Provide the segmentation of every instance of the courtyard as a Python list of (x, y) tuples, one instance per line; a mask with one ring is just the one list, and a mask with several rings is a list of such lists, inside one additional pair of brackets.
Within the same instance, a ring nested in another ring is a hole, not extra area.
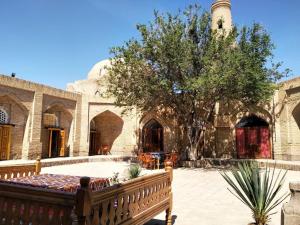
[[(174, 224), (183, 225), (199, 224), (208, 225), (246, 225), (252, 221), (250, 211), (237, 199), (227, 190), (227, 185), (219, 173), (218, 169), (195, 169), (179, 168), (174, 170), (174, 177), (172, 186), (173, 190), (173, 212), (172, 212)], [(95, 162), (93, 163), (82, 163), (78, 164), (57, 166), (42, 168), (42, 173), (62, 174), (79, 176), (112, 177), (115, 171), (120, 173), (120, 179), (125, 176), (129, 164), (124, 162)], [(284, 191), (289, 191), (288, 184), (291, 181), (299, 181), (300, 171), (288, 171), (285, 184)], [(272, 220), (269, 225), (280, 225), (280, 211), (282, 204), (275, 209), (276, 214), (272, 216)], [(162, 213), (146, 224), (149, 225), (161, 225), (165, 223), (164, 220), (165, 214)], [(141, 175), (158, 172), (156, 170), (143, 170)]]
[[(41, 1), (25, 0), (17, 4), (12, 1), (0, 1), (2, 33), (0, 40), (4, 45), (0, 52), (0, 224), (45, 225), (97, 225), (101, 224), (144, 225), (251, 225), (254, 216), (257, 225), (300, 225), (300, 64), (298, 39), (300, 30), (294, 29), (300, 20), (298, 10), (300, 1), (292, 3), (265, 1), (234, 1), (228, 0), (190, 1), (184, 0), (162, 1)], [(289, 170), (281, 194), (293, 192), (291, 200), (287, 198), (272, 211), (271, 221), (267, 221), (271, 199), (276, 195), (277, 188), (263, 189), (273, 185), (273, 177), (260, 185), (261, 165), (276, 165), (276, 175), (281, 167)], [(255, 161), (260, 166), (249, 169), (246, 165), (240, 172), (245, 180), (241, 181), (236, 173), (240, 186), (250, 197), (246, 200), (253, 212), (230, 192), (228, 184), (223, 178), (221, 173), (229, 171), (227, 167), (242, 161)], [(129, 167), (137, 161), (144, 169), (133, 166), (129, 177)], [(281, 219), (281, 210), (284, 203), (290, 201), (284, 208)], [(110, 185), (119, 182), (123, 185)]]

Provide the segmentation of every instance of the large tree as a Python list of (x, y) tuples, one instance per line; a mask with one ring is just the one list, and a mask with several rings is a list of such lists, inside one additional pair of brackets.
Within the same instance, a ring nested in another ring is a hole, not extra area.
[(204, 135), (204, 127), (211, 124), (216, 104), (220, 102), (238, 102), (246, 105), (256, 105), (263, 102), (267, 102), (272, 95), (276, 87), (275, 83), (287, 72), (279, 72), (280, 63), (272, 64), (274, 46), (269, 35), (259, 24), (255, 24), (251, 27), (244, 27), (240, 29), (233, 27), (232, 31), (228, 33), (224, 30), (215, 31), (211, 29), (211, 14), (201, 10), (200, 6), (190, 6), (184, 11), (173, 15), (169, 13), (163, 14), (156, 11), (154, 20), (146, 25), (136, 25), (140, 34), (140, 38), (128, 40), (123, 46), (112, 48), (111, 68), (109, 68), (108, 85), (107, 93), (115, 97), (115, 103), (119, 106), (124, 106), (127, 111), (135, 108), (142, 112), (165, 109), (168, 115), (176, 119), (178, 125), (182, 130), (189, 144), (189, 159), (197, 159), (197, 150)]

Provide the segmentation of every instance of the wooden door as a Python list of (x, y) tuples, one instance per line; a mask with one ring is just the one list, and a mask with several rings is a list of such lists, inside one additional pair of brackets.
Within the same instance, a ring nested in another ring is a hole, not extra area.
[(243, 128), (236, 128), (236, 142), (237, 154), (238, 158), (246, 158), (247, 152), (246, 153), (245, 138), (245, 129)]
[(271, 150), (270, 137), (270, 133), (269, 128), (265, 128), (263, 127), (261, 128), (260, 129), (260, 153), (259, 157), (262, 158), (271, 158)]
[[(65, 133), (64, 131), (57, 128), (49, 128), (49, 142), (48, 157), (51, 158), (60, 156), (64, 156), (65, 150)], [(62, 131), (64, 132), (61, 132)]]
[(244, 128), (237, 128), (236, 131), (236, 140), (237, 146), (238, 158), (251, 158), (249, 159), (258, 158), (271, 158), (271, 152), (270, 135), (269, 128), (267, 127), (248, 127)]
[(64, 155), (65, 157), (65, 132), (64, 130), (60, 130), (59, 135), (59, 156), (63, 157)]
[(11, 126), (0, 126), (0, 160), (9, 160), (10, 154), (10, 148), (11, 130)]

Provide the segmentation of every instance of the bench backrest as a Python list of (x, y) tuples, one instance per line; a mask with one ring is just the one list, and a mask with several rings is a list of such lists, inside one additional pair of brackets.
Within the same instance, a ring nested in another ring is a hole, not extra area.
[(24, 177), (29, 176), (36, 175), (40, 174), (41, 170), (41, 163), (39, 158), (38, 158), (35, 163), (31, 164), (9, 165), (6, 165), (0, 166), (0, 179), (8, 179), (18, 177)]

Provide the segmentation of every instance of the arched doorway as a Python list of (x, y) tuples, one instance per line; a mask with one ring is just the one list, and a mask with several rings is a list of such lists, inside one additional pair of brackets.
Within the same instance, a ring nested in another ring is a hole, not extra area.
[(270, 135), (269, 125), (264, 119), (260, 118), (255, 115), (251, 115), (243, 118), (240, 121), (236, 126), (236, 145), (238, 158), (245, 158), (249, 159), (258, 158), (271, 158), (271, 154)]
[(9, 125), (7, 125), (9, 120), (7, 111), (5, 109), (1, 108), (0, 109), (0, 160), (7, 160), (10, 158), (10, 154), (11, 130), (11, 126)]
[(42, 132), (42, 139), (43, 145), (42, 158), (48, 158), (65, 157), (69, 156), (70, 152), (69, 140), (71, 131), (71, 127), (73, 119), (72, 115), (64, 106), (59, 104), (55, 104), (46, 110), (43, 115), (43, 123), (44, 127)]
[(23, 145), (24, 138), (27, 121), (28, 116), (28, 112), (27, 108), (23, 105), (22, 101), (13, 95), (3, 95), (2, 96), (0, 92), (0, 160), (19, 159), (22, 157)]
[(93, 155), (106, 154), (104, 155), (111, 153), (112, 147), (115, 141), (122, 131), (124, 123), (123, 119), (114, 113), (108, 110), (99, 114), (91, 120), (90, 124), (90, 128), (89, 151), (89, 155)]
[(152, 119), (146, 123), (143, 128), (142, 133), (142, 147), (144, 152), (155, 152), (164, 151), (164, 147), (163, 142), (164, 144), (163, 137), (163, 128), (161, 124), (154, 119)]

